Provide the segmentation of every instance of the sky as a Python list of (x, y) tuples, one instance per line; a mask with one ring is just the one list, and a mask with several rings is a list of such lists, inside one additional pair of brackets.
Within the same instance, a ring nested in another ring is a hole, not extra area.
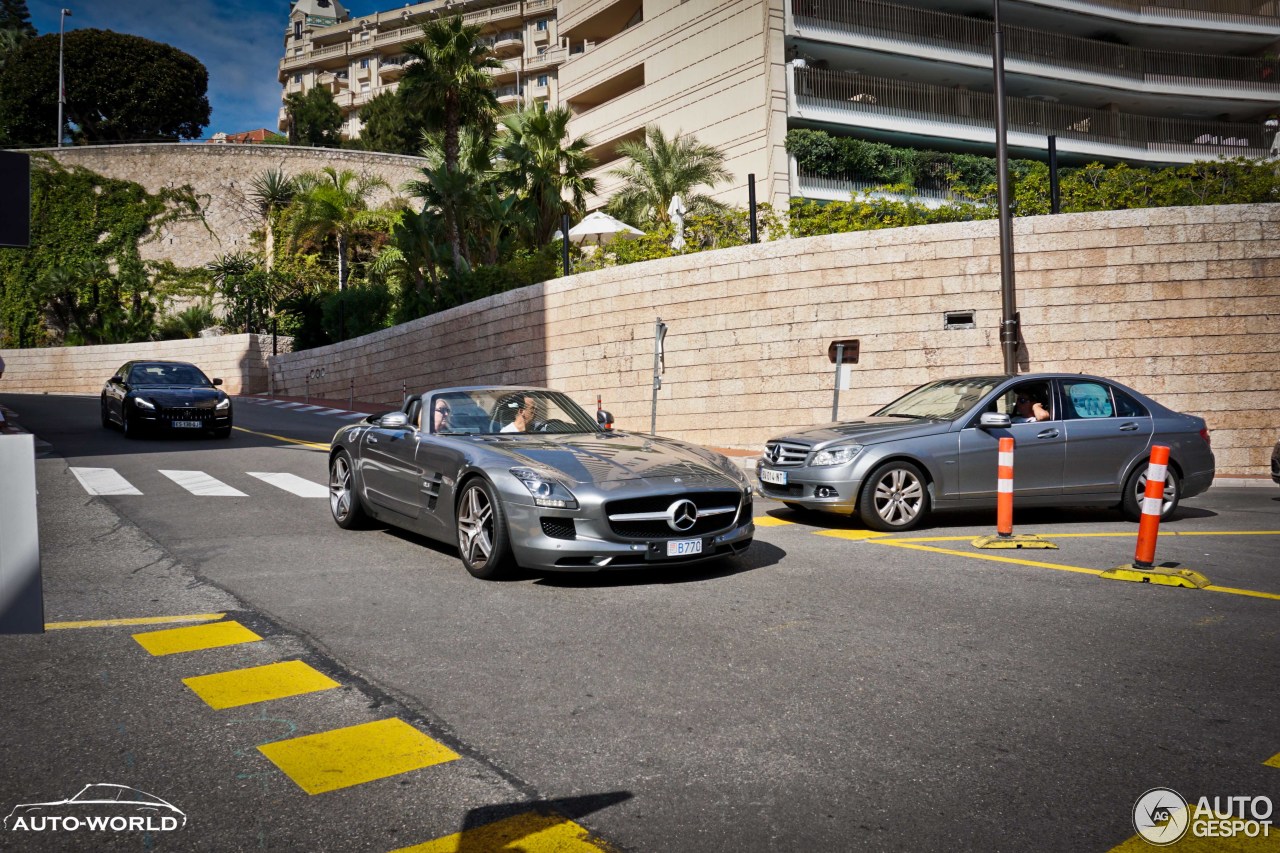
[[(58, 33), (60, 8), (70, 8), (72, 15), (66, 19), (66, 29), (95, 28), (135, 35), (174, 46), (202, 61), (209, 74), (208, 98), (213, 111), (204, 138), (218, 132), (236, 133), (264, 127), (275, 131), (283, 87), (277, 82), (278, 64), (284, 54), (284, 40), (291, 3), (287, 0), (97, 0), (93, 3), (26, 0), (32, 23), (41, 35)], [(343, 3), (353, 18), (401, 5), (395, 1), (355, 0)]]

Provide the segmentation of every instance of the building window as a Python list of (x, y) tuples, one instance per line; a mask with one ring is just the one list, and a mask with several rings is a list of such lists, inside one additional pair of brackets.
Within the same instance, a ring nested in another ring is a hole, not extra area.
[(293, 29), (293, 35), (295, 39), (300, 40), (302, 37), (302, 21), (295, 21)]
[(361, 92), (368, 92), (370, 89), (370, 83), (365, 82), (361, 84)]
[(536, 22), (536, 31), (546, 31), (548, 28), (548, 19), (541, 19)]
[(548, 75), (542, 74), (537, 76), (536, 86), (541, 87), (546, 87), (548, 84)]
[(294, 84), (301, 84), (303, 75), (300, 73), (296, 73), (294, 76)]
[(368, 58), (364, 58), (360, 60), (360, 69), (367, 69), (369, 66), (369, 62)]

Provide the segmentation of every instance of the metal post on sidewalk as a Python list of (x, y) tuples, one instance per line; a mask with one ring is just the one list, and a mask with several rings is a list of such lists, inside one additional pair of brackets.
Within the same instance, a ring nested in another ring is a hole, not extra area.
[(835, 377), (831, 420), (834, 422), (838, 420), (839, 392), (840, 392), (841, 375), (844, 359), (844, 343), (836, 343), (835, 366)]
[(749, 241), (752, 245), (758, 242), (756, 203), (755, 180), (755, 174), (748, 174), (747, 178), (748, 188), (748, 207)]
[(1050, 135), (1048, 139), (1048, 149), (1051, 213), (1056, 214), (1061, 213), (1060, 202), (1060, 195), (1056, 141), (1056, 136)]

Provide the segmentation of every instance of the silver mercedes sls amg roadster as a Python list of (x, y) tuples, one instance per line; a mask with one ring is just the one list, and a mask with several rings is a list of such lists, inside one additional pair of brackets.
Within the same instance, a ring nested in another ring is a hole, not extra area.
[(538, 571), (590, 571), (628, 567), (681, 565), (744, 553), (754, 536), (752, 487), (742, 471), (723, 455), (674, 439), (612, 430), (610, 414), (600, 411), (595, 419), (562, 393), (534, 387), (452, 387), (409, 396), (400, 410), (372, 416), (337, 431), (329, 455), (331, 513), (338, 526), (350, 528), (369, 518), (457, 546), (464, 566), (474, 576), (488, 580), (502, 576), (513, 564)]

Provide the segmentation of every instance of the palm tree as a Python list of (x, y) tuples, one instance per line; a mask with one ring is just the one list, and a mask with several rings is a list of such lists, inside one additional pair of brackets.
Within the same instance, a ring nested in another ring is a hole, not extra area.
[(533, 225), (530, 241), (535, 246), (548, 242), (560, 224), (562, 214), (579, 215), (585, 206), (585, 196), (596, 191), (596, 180), (585, 175), (595, 163), (588, 151), (590, 143), (585, 136), (569, 142), (567, 128), (572, 112), (566, 108), (546, 109), (540, 106), (534, 106), (501, 119), (506, 131), (499, 149), (504, 182), (521, 200)]
[(299, 183), (298, 212), (294, 220), (292, 239), (322, 242), (331, 236), (335, 241), (338, 257), (338, 282), (340, 291), (345, 290), (349, 276), (352, 238), (374, 232), (386, 232), (394, 221), (394, 213), (389, 210), (370, 210), (369, 197), (375, 189), (389, 189), (387, 182), (377, 176), (359, 175), (350, 170), (337, 171), (332, 167), (325, 167), (321, 173), (302, 176)]
[(275, 236), (273, 218), (274, 214), (288, 205), (297, 194), (298, 188), (296, 181), (291, 177), (285, 175), (282, 170), (277, 168), (262, 172), (250, 182), (249, 198), (256, 206), (264, 218), (265, 228), (264, 252), (265, 258), (265, 268), (268, 273), (272, 270), (274, 259)]
[[(502, 67), (488, 46), (478, 41), (480, 27), (465, 25), (460, 15), (449, 18), (437, 18), (422, 24), (423, 39), (405, 46), (404, 52), (410, 58), (399, 86), (406, 108), (421, 116), (425, 127), (442, 134), (443, 166), (447, 172), (457, 171), (459, 164), (459, 136), (463, 127), (471, 127), (487, 138), (491, 137), (498, 108), (489, 70)], [(445, 209), (447, 235), (455, 267), (463, 262), (462, 239), (457, 217), (452, 211)]]
[(696, 214), (706, 214), (724, 210), (726, 206), (702, 194), (691, 194), (693, 188), (703, 185), (710, 187), (732, 179), (732, 175), (723, 165), (726, 156), (713, 146), (702, 144), (693, 136), (678, 132), (668, 139), (658, 126), (648, 126), (644, 142), (629, 141), (618, 144), (618, 150), (632, 161), (628, 166), (608, 172), (612, 176), (624, 178), (625, 185), (606, 205), (606, 212), (625, 221), (650, 225), (670, 222), (667, 211), (672, 198), (681, 195), (689, 211)]

